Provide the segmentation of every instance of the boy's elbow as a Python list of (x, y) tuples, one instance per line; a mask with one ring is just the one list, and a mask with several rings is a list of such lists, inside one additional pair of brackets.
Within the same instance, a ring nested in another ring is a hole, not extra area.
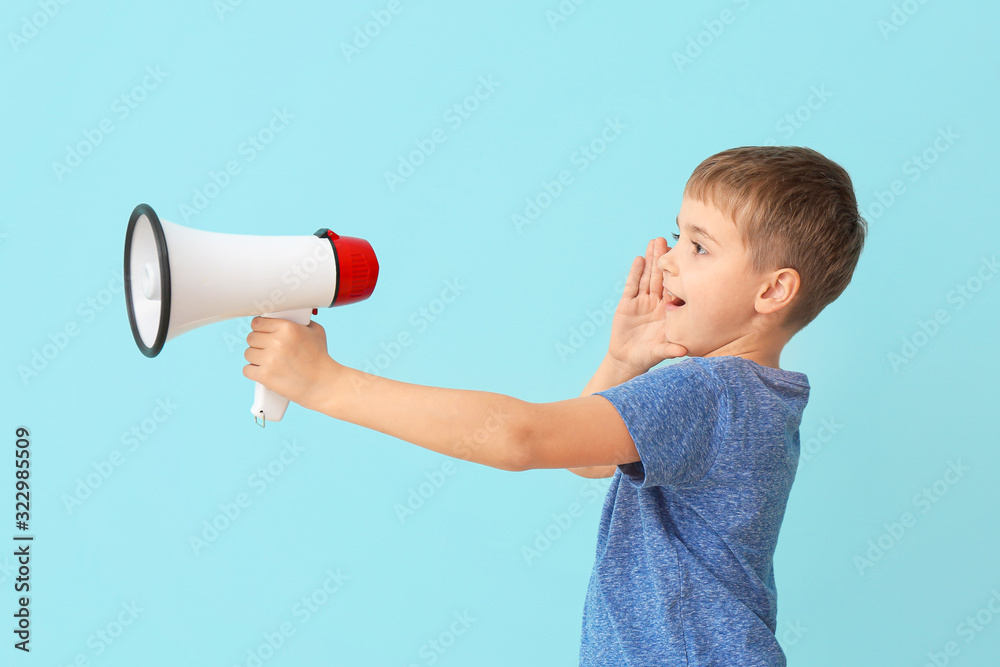
[(533, 469), (533, 457), (532, 452), (533, 430), (527, 402), (520, 402), (513, 418), (505, 425), (504, 450), (506, 454), (502, 469), (513, 472), (520, 472)]
[(531, 430), (528, 424), (518, 422), (508, 427), (506, 440), (507, 444), (505, 448), (507, 455), (504, 470), (512, 472), (522, 472), (532, 469), (531, 440)]

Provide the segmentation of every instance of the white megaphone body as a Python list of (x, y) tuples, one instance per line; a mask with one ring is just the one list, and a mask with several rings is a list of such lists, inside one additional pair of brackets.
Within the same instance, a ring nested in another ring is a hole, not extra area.
[[(124, 253), (124, 281), (127, 310), (133, 336), (141, 352), (149, 358), (158, 355), (166, 341), (195, 328), (228, 319), (255, 315), (278, 317), (307, 325), (317, 308), (345, 305), (366, 299), (372, 294), (378, 275), (378, 263), (370, 243), (360, 238), (341, 236), (325, 228), (304, 236), (254, 236), (200, 231), (159, 219), (150, 206), (141, 203), (133, 210), (128, 224)], [(282, 419), (289, 400), (256, 383), (252, 413), (260, 425)]]

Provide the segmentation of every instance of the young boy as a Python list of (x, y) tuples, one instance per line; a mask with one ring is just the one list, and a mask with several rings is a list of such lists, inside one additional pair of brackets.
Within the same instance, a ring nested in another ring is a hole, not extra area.
[[(783, 345), (847, 287), (863, 247), (868, 226), (859, 212), (851, 181), (845, 169), (811, 149), (796, 147), (743, 147), (720, 152), (698, 165), (685, 188), (672, 250), (661, 237), (650, 241), (644, 257), (635, 257), (613, 323), (608, 353), (580, 398), (534, 404), (501, 394), (421, 386), (369, 375), (337, 363), (327, 354), (325, 332), (316, 321), (304, 326), (278, 319), (254, 318), (243, 374), (305, 407), (450, 456), (510, 471), (564, 467), (583, 477), (613, 477), (602, 509), (595, 562), (583, 613), (580, 664), (589, 666), (704, 665), (775, 666), (787, 664), (776, 638), (776, 593), (772, 558), (799, 455), (799, 427), (810, 389), (806, 375), (778, 367)], [(690, 358), (650, 370), (663, 360), (682, 356)]]

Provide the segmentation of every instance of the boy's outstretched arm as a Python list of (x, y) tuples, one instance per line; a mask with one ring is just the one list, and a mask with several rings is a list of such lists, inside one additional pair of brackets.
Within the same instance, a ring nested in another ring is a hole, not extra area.
[(337, 363), (326, 352), (325, 330), (315, 321), (306, 326), (280, 319), (253, 318), (247, 341), (245, 376), (311, 410), (389, 435), (445, 455), (509, 471), (545, 468), (611, 466), (640, 460), (626, 426), (611, 403), (598, 395), (548, 403), (531, 403), (498, 393), (423, 386), (370, 375)]
[(548, 403), (531, 403), (498, 393), (417, 385), (364, 374), (358, 370), (341, 366), (326, 385), (325, 398), (319, 405), (324, 414), (387, 434), (445, 455), (509, 471), (576, 466), (610, 466), (639, 460), (639, 456), (624, 423), (612, 404), (601, 396), (589, 396)]

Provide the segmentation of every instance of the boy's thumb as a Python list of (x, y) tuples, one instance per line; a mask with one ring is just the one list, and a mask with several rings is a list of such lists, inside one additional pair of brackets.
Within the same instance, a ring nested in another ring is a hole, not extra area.
[(686, 356), (688, 352), (686, 348), (678, 344), (668, 342), (659, 344), (657, 348), (657, 354), (663, 359), (669, 359)]

